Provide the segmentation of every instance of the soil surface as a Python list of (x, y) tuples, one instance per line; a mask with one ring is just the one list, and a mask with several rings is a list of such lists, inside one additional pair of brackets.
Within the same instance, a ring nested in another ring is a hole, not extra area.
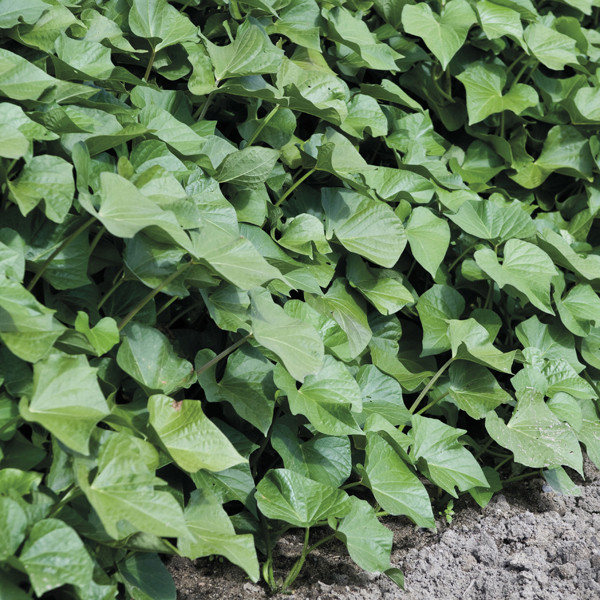
[[(467, 496), (456, 502), (454, 519), (450, 525), (440, 518), (436, 531), (419, 529), (402, 518), (386, 519), (385, 523), (394, 533), (392, 564), (404, 571), (406, 590), (402, 591), (383, 575), (364, 572), (351, 561), (341, 543), (333, 542), (323, 545), (310, 555), (290, 594), (271, 596), (263, 585), (250, 582), (242, 571), (226, 562), (173, 558), (167, 563), (178, 590), (178, 600), (289, 600), (293, 599), (320, 600), (546, 600), (558, 598), (562, 600), (600, 600), (600, 472), (587, 460), (585, 466), (586, 481), (580, 487), (581, 497), (561, 496), (547, 490), (542, 479), (532, 478), (495, 496), (485, 509), (481, 509)], [(285, 575), (300, 553), (302, 545), (300, 535), (289, 534), (279, 542), (274, 560), (280, 575)]]

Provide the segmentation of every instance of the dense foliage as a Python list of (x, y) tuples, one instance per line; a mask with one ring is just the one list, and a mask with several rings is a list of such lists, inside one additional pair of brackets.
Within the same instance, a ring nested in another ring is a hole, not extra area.
[[(433, 527), (436, 512), (451, 514), (450, 498), (467, 491), (483, 506), (505, 481), (541, 471), (553, 488), (567, 493), (574, 487), (564, 466), (582, 473), (582, 446), (600, 467), (600, 422), (597, 409), (600, 368), (600, 236), (595, 220), (600, 207), (600, 44), (598, 0), (443, 0), (431, 3), (396, 0), (0, 0), (0, 183), (2, 190), (0, 237), (0, 599), (21, 600), (51, 593), (53, 598), (168, 600), (175, 592), (158, 555), (224, 556), (257, 581), (261, 573), (272, 588), (290, 586), (310, 548), (336, 536), (362, 568), (385, 572), (400, 585), (403, 575), (390, 565), (392, 534), (377, 519), (382, 514), (405, 515), (421, 527)], [(272, 550), (279, 536), (291, 527), (305, 529), (305, 550), (284, 582), (275, 580)]]

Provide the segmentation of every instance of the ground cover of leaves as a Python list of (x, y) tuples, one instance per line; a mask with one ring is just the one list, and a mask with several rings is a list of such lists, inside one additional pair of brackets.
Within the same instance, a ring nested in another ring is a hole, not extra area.
[[(545, 490), (543, 479), (531, 479), (507, 489), (482, 510), (472, 500), (460, 499), (453, 522), (449, 525), (441, 518), (437, 519), (437, 532), (416, 528), (407, 520), (395, 518), (385, 522), (394, 532), (392, 563), (404, 570), (407, 590), (401, 591), (383, 576), (362, 571), (354, 565), (339, 542), (325, 545), (310, 556), (291, 594), (272, 596), (273, 600), (393, 600), (546, 600), (554, 597), (563, 600), (589, 600), (600, 597), (600, 472), (587, 460), (585, 466), (586, 482), (580, 486), (581, 496), (561, 496)], [(241, 570), (226, 562), (172, 558), (168, 565), (178, 590), (178, 600), (262, 600), (270, 597), (265, 588), (250, 582)], [(288, 535), (278, 543), (276, 561), (282, 571), (291, 566), (302, 546), (300, 536)]]

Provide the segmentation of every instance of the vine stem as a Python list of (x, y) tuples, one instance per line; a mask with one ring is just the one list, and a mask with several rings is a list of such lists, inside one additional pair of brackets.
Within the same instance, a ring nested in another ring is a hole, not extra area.
[(102, 236), (106, 231), (106, 229), (103, 225), (98, 231), (94, 237), (91, 244), (90, 245), (90, 249), (89, 251), (90, 255), (91, 255), (99, 242)]
[(209, 369), (238, 348), (251, 338), (253, 334), (251, 333), (245, 336), (224, 350), (209, 361), (196, 370), (196, 374), (199, 375)]
[(118, 326), (120, 332), (142, 308), (149, 302), (163, 289), (192, 265), (191, 261), (183, 265), (152, 290), (138, 302), (135, 306), (123, 319)]
[(280, 105), (276, 105), (269, 113), (266, 117), (264, 117), (259, 125), (252, 135), (246, 146), (247, 147), (251, 146), (255, 141), (264, 128), (274, 116), (280, 108)]
[(152, 50), (143, 79), (147, 82), (149, 78), (156, 54), (156, 50), (154, 46), (151, 46)]
[(420, 415), (425, 412), (431, 408), (449, 394), (447, 392), (443, 394), (443, 395), (436, 399), (432, 401), (415, 414)]
[(35, 275), (27, 287), (27, 290), (31, 292), (38, 281), (42, 276), (56, 256), (61, 252), (77, 237), (84, 231), (95, 221), (95, 217), (92, 217), (86, 221), (64, 240), (50, 255), (42, 265), (39, 271)]
[(452, 357), (442, 365), (438, 371), (434, 374), (427, 384), (423, 389), (409, 410), (409, 412), (414, 413), (423, 399), (425, 397), (436, 382), (447, 369), (454, 361), (456, 357)]
[(454, 268), (466, 254), (476, 246), (478, 242), (476, 242), (465, 249), (451, 264), (448, 269), (448, 272), (451, 272)]
[(113, 281), (113, 285), (111, 287), (99, 302), (97, 306), (97, 310), (100, 310), (105, 303), (120, 286), (124, 281), (125, 276), (122, 268), (119, 276)]
[(280, 206), (286, 198), (288, 198), (298, 186), (302, 184), (310, 175), (311, 175), (318, 170), (315, 168), (313, 168), (308, 171), (286, 190), (275, 204), (276, 207)]
[[(157, 312), (156, 315), (157, 317), (176, 301), (181, 298), (178, 296), (174, 296), (168, 300)], [(170, 324), (166, 326), (169, 327)]]

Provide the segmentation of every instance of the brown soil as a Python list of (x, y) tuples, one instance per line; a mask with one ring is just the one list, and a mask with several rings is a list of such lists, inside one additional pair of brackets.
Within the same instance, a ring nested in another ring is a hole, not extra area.
[[(547, 600), (600, 600), (600, 473), (591, 463), (585, 462), (586, 478), (579, 497), (567, 497), (544, 491), (544, 482), (540, 479), (531, 479), (497, 495), (485, 509), (481, 509), (468, 498), (463, 498), (456, 504), (456, 514), (451, 525), (439, 519), (437, 531), (419, 529), (402, 518), (386, 519), (385, 523), (394, 533), (392, 564), (404, 570), (406, 590), (402, 591), (383, 575), (364, 572), (351, 561), (341, 543), (333, 542), (322, 546), (309, 557), (290, 594), (270, 596), (264, 585), (251, 583), (242, 571), (226, 562), (173, 558), (167, 563), (178, 590), (178, 600), (277, 600), (291, 599), (322, 600)], [(300, 553), (302, 544), (300, 536), (291, 533), (279, 542), (274, 560), (280, 576), (284, 576)]]

